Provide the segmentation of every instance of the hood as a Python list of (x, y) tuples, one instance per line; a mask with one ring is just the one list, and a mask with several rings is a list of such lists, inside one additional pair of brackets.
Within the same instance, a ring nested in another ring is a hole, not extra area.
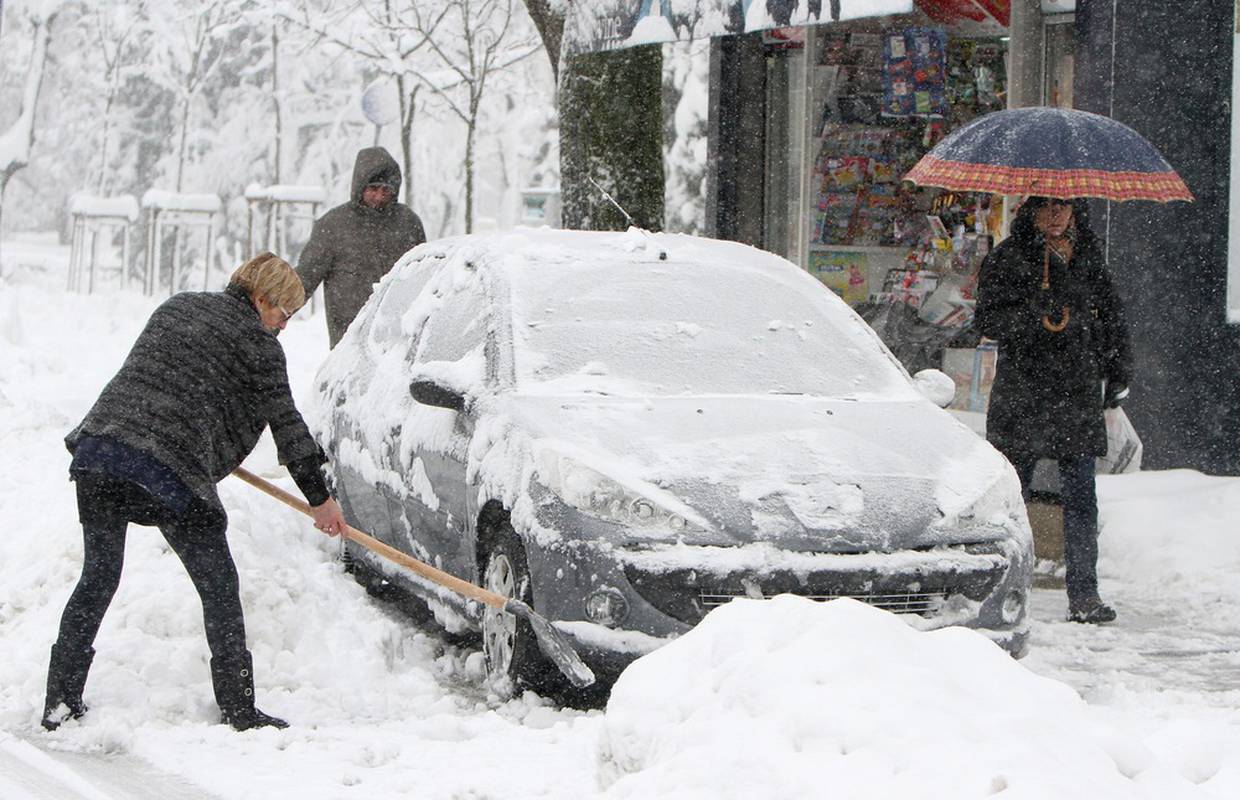
[(362, 204), (362, 192), (365, 186), (372, 183), (385, 183), (392, 187), (398, 194), (402, 179), (402, 172), (397, 162), (384, 147), (371, 147), (362, 149), (356, 157), (352, 179), (351, 200), (354, 205), (365, 208)]
[[(994, 448), (945, 411), (921, 400), (839, 400), (794, 396), (698, 397), (643, 399), (523, 396), (514, 397), (514, 416), (541, 446), (602, 474), (638, 495), (673, 495), (708, 522), (710, 530), (675, 537), (692, 543), (730, 545), (766, 541), (787, 549), (839, 552), (904, 549), (986, 539), (980, 533), (967, 534), (974, 504), (1011, 475), (1009, 465)], [(1020, 490), (1004, 484), (1000, 489), (1018, 499)]]

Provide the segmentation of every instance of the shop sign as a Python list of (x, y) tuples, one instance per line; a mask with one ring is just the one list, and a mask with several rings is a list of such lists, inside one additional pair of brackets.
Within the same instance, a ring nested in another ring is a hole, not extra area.
[[(1009, 26), (1011, 11), (1011, 0), (916, 0), (917, 6), (934, 20), (950, 24), (963, 20), (970, 20), (974, 22), (996, 24), (1004, 29)], [(1074, 0), (1043, 0), (1042, 10), (1046, 13), (1048, 7), (1057, 6), (1069, 11), (1068, 6), (1075, 6)]]
[(913, 0), (575, 0), (570, 6), (565, 25), (563, 52), (569, 56), (646, 44), (703, 39), (712, 37), (875, 16), (910, 13), (913, 8)]

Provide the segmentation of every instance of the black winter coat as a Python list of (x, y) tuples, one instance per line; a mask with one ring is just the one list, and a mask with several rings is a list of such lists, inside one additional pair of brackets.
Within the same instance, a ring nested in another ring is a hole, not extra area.
[[(214, 508), (222, 508), (215, 484), (233, 471), (253, 449), (265, 427), (270, 425), (281, 463), (317, 468), (326, 460), (295, 406), (289, 386), (284, 353), (274, 334), (263, 327), (258, 313), (244, 290), (232, 285), (225, 292), (176, 294), (156, 309), (117, 374), (108, 383), (83, 421), (64, 440), (71, 453), (84, 435), (106, 436), (145, 453), (171, 469), (193, 494)], [(315, 505), (325, 498), (308, 498)]]
[(297, 269), (308, 297), (323, 283), (330, 346), (335, 346), (372, 293), (373, 287), (407, 251), (427, 240), (421, 220), (408, 206), (393, 201), (381, 209), (372, 209), (362, 203), (363, 188), (372, 183), (386, 183), (398, 189), (401, 181), (401, 168), (384, 148), (374, 147), (359, 151), (354, 167), (350, 201), (332, 209), (315, 222), (310, 239), (300, 256)]
[[(1013, 235), (996, 247), (980, 268), (974, 326), (985, 336), (997, 340), (999, 348), (995, 379), (990, 396), (986, 427), (988, 440), (1013, 462), (1039, 458), (1102, 456), (1107, 448), (1103, 409), (1103, 380), (1125, 387), (1131, 380), (1130, 349), (1122, 309), (1097, 238), (1083, 227), (1074, 248), (1070, 265), (1053, 256), (1050, 260), (1050, 289), (1043, 290), (1044, 238), (1030, 223), (1014, 227)], [(1042, 323), (1043, 315), (1059, 322), (1065, 306), (1070, 310), (1067, 327), (1061, 332), (1048, 331)]]

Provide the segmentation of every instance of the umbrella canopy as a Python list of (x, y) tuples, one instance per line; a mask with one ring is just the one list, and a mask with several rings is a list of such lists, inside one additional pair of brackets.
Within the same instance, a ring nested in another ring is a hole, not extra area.
[(953, 190), (1063, 198), (1094, 197), (1115, 200), (1191, 201), (1193, 197), (1180, 177), (1152, 144), (1126, 125), (1104, 116), (1077, 110), (1046, 107), (1008, 109), (983, 115), (946, 137), (916, 164), (904, 178), (917, 184)]

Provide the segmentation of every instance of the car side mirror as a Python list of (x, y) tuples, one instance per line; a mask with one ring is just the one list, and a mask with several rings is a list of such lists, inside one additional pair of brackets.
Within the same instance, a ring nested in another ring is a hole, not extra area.
[(410, 393), (414, 400), (421, 404), (448, 409), (455, 411), (461, 411), (465, 405), (465, 399), (463, 395), (430, 380), (415, 380), (410, 383)]
[(955, 382), (950, 376), (938, 369), (924, 369), (913, 375), (913, 384), (923, 396), (941, 408), (947, 408), (952, 402), (955, 396)]

